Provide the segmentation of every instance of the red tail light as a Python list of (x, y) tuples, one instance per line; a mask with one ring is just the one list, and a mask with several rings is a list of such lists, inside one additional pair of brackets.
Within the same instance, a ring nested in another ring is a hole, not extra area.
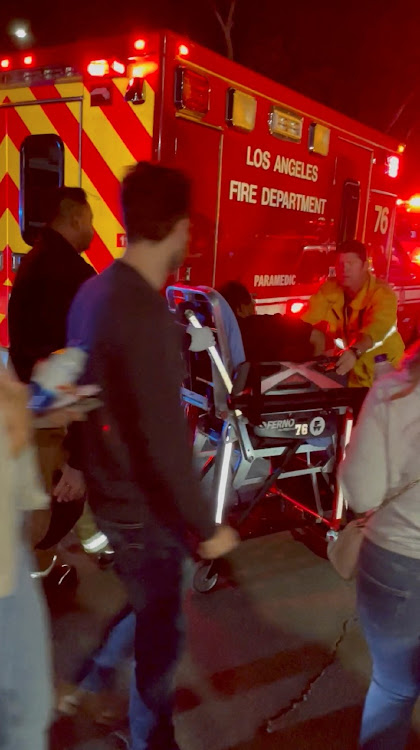
[(183, 57), (185, 57), (189, 55), (190, 51), (188, 46), (184, 44), (180, 44), (178, 48), (178, 54)]
[(134, 44), (134, 47), (136, 51), (144, 51), (146, 47), (146, 40), (141, 38), (139, 39), (137, 39)]
[(209, 106), (210, 86), (209, 81), (206, 77), (180, 66), (176, 72), (175, 100), (178, 107), (186, 109), (199, 115), (205, 115), (209, 110)]
[(11, 63), (10, 59), (6, 58), (0, 61), (0, 65), (1, 69), (6, 70), (7, 70), (11, 67)]
[(28, 55), (24, 57), (23, 61), (24, 65), (29, 66), (30, 66), (33, 64), (34, 60), (33, 55)]

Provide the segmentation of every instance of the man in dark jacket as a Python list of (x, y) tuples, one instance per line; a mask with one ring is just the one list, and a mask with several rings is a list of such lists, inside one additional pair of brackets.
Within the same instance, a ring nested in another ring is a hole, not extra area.
[[(9, 305), (8, 315), (10, 342), (10, 358), (17, 375), (24, 382), (28, 384), (35, 362), (66, 346), (66, 320), (73, 299), (83, 282), (95, 275), (94, 269), (81, 257), (81, 253), (88, 249), (93, 237), (92, 212), (84, 191), (80, 188), (62, 187), (52, 196), (49, 225), (41, 232), (35, 245), (22, 261), (14, 283)], [(62, 467), (65, 461), (63, 446), (64, 431), (59, 429), (38, 429), (36, 435), (41, 471), (47, 491), (51, 492), (55, 475)], [(54, 567), (55, 548), (37, 552), (39, 575), (45, 578), (49, 575), (48, 582), (63, 581), (70, 571), (59, 566)], [(32, 536), (34, 546), (43, 539), (50, 523), (50, 510), (34, 512), (32, 522)]]
[(125, 585), (130, 603), (136, 615), (135, 657), (137, 690), (133, 689), (130, 706), (131, 750), (173, 750), (177, 749), (172, 722), (172, 677), (182, 639), (181, 626), (182, 584), (184, 563), (192, 544), (203, 557), (211, 559), (227, 553), (237, 544), (237, 537), (231, 528), (214, 524), (214, 512), (204, 498), (192, 469), (192, 457), (187, 435), (187, 428), (179, 401), (183, 372), (177, 328), (160, 291), (167, 279), (183, 262), (189, 234), (190, 184), (179, 171), (141, 162), (127, 174), (122, 186), (122, 202), (128, 243), (125, 256), (80, 290), (75, 304), (96, 298), (86, 380), (100, 386), (103, 406), (92, 413), (82, 427), (83, 438), (81, 456), (88, 489), (88, 499), (99, 527), (107, 537), (115, 552), (115, 568)]
[(92, 212), (83, 189), (63, 187), (57, 190), (51, 205), (51, 222), (41, 233), (37, 242), (20, 264), (13, 287), (8, 310), (11, 361), (18, 376), (25, 383), (29, 382), (33, 367), (38, 360), (48, 357), (54, 351), (66, 346), (66, 320), (72, 301), (81, 284), (95, 274), (94, 270), (81, 256), (82, 252), (88, 249), (93, 237)]

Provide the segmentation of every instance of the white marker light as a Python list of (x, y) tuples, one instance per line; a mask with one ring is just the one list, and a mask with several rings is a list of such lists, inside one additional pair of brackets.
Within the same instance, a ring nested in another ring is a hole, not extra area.
[(19, 27), (15, 30), (14, 35), (19, 39), (23, 39), (27, 38), (28, 34), (27, 30), (22, 27)]

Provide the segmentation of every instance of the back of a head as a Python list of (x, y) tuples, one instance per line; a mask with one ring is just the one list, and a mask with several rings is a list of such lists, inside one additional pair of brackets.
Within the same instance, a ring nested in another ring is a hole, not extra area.
[(80, 210), (81, 207), (86, 207), (88, 203), (87, 197), (85, 192), (82, 188), (76, 187), (70, 187), (64, 186), (51, 192), (49, 199), (47, 219), (47, 224), (51, 225), (58, 222), (65, 222), (69, 220), (75, 211)]
[(122, 182), (121, 197), (124, 220), (128, 243), (133, 243), (143, 240), (158, 242), (165, 239), (180, 219), (187, 218), (190, 213), (191, 191), (191, 182), (181, 171), (156, 164), (145, 162), (140, 162), (129, 170)]
[(237, 281), (228, 281), (217, 290), (225, 299), (235, 314), (236, 316), (241, 309), (253, 306), (253, 300), (251, 295), (247, 288), (241, 283)]
[(367, 253), (366, 246), (361, 242), (357, 240), (347, 240), (337, 246), (336, 252), (339, 254), (352, 253), (358, 256), (363, 263), (367, 260)]

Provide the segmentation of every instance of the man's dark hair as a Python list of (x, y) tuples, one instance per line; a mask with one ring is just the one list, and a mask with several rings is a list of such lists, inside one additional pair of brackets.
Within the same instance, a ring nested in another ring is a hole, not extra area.
[(228, 281), (218, 289), (219, 293), (224, 297), (235, 314), (242, 305), (248, 306), (254, 302), (251, 295), (247, 288), (242, 283), (235, 281)]
[(367, 253), (366, 246), (362, 242), (355, 240), (348, 240), (338, 245), (336, 252), (340, 254), (345, 253), (355, 253), (364, 263), (367, 259)]
[(85, 192), (82, 188), (76, 187), (70, 187), (64, 186), (54, 190), (53, 189), (49, 195), (47, 218), (47, 223), (51, 223), (56, 219), (60, 217), (65, 218), (74, 208), (76, 204), (80, 206), (87, 205), (88, 203), (87, 197)]
[(140, 162), (129, 170), (122, 182), (121, 196), (123, 213), (128, 242), (135, 242), (140, 240), (159, 241), (164, 240), (179, 220), (188, 217), (190, 212), (191, 190), (191, 182), (181, 171), (146, 162)]

